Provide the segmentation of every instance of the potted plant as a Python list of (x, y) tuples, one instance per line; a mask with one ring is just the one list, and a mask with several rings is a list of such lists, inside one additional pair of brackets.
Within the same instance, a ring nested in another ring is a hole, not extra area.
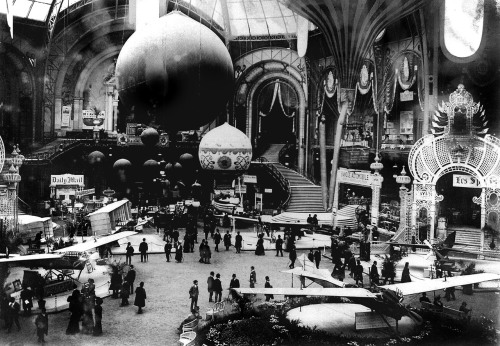
[(495, 242), (495, 238), (498, 236), (499, 232), (498, 230), (491, 226), (487, 224), (486, 223), (482, 230), (485, 234), (490, 236), (491, 238), (491, 242), (489, 245), (489, 246), (491, 250), (495, 249), (496, 245)]

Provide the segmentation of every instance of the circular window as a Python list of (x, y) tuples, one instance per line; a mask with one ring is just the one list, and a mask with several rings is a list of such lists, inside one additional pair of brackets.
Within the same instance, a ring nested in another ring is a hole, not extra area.
[(221, 156), (218, 160), (218, 166), (222, 169), (228, 169), (231, 167), (232, 161), (230, 157), (226, 156)]
[(498, 201), (498, 195), (496, 193), (492, 193), (489, 198), (489, 201), (490, 205), (497, 205)]

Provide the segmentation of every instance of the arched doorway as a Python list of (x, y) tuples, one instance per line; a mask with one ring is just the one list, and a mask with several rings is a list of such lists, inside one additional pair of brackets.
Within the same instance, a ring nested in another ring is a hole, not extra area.
[(471, 227), (479, 229), (481, 226), (481, 206), (474, 202), (474, 197), (478, 198), (482, 192), (479, 179), (476, 177), (456, 172), (450, 172), (442, 176), (436, 183), (436, 190), (438, 195), (442, 195), (443, 199), (436, 204), (436, 213), (437, 217), (445, 217), (448, 225), (454, 227)]
[(298, 108), (298, 97), (297, 93), (291, 85), (283, 79), (277, 78), (277, 79), (269, 81), (257, 90), (254, 99), (256, 103), (256, 117), (254, 133), (257, 134), (259, 141), (266, 143), (293, 143), (296, 139), (296, 128)]

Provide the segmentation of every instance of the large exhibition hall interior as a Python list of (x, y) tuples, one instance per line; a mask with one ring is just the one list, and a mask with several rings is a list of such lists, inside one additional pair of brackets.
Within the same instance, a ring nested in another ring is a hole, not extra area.
[[(500, 312), (500, 115), (500, 0), (0, 0), (0, 328), (0, 344), (113, 345), (117, 344), (248, 345), (386, 344), (390, 343), (497, 344)], [(427, 292), (431, 303), (422, 302), (421, 293)], [(440, 294), (445, 306), (435, 301)]]

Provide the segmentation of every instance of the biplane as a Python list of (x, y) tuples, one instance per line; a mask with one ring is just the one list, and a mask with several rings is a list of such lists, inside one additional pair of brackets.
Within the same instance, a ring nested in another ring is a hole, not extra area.
[[(353, 302), (367, 307), (381, 315), (396, 319), (396, 329), (397, 323), (403, 316), (407, 316), (417, 323), (423, 323), (420, 315), (403, 304), (404, 297), (406, 296), (458, 286), (468, 285), (487, 281), (500, 280), (500, 274), (485, 273), (436, 279), (379, 286), (372, 290), (352, 286), (333, 278), (327, 269), (316, 269), (313, 263), (302, 256), (300, 260), (302, 266), (282, 272), (300, 276), (301, 287), (279, 288), (242, 288), (234, 289), (238, 294), (247, 295), (263, 294), (272, 295), (283, 295), (287, 297), (306, 296), (337, 297), (347, 298)], [(304, 284), (306, 278), (318, 284), (323, 287), (308, 287)]]
[[(126, 231), (98, 238), (92, 238), (86, 242), (55, 250), (54, 253), (25, 255), (11, 255), (0, 258), (0, 264), (5, 263), (12, 265), (22, 266), (28, 268), (42, 268), (46, 270), (45, 279), (56, 277), (58, 281), (66, 281), (64, 280), (78, 281), (82, 272), (86, 267), (89, 273), (94, 269), (90, 261), (91, 257), (88, 253), (90, 250), (116, 242), (121, 239), (131, 236), (138, 232)], [(76, 277), (72, 276), (75, 272), (79, 273)]]
[(390, 241), (386, 243), (392, 246), (403, 246), (408, 248), (412, 248), (429, 249), (430, 251), (427, 258), (434, 254), (436, 258), (436, 266), (439, 266), (443, 271), (448, 272), (459, 271), (459, 269), (455, 267), (455, 261), (448, 259), (449, 252), (454, 251), (452, 252), (476, 255), (485, 255), (480, 252), (467, 249), (455, 248), (456, 232), (454, 231), (447, 236), (446, 239), (438, 241), (437, 243), (433, 244), (426, 240), (423, 241), (423, 244), (416, 244), (402, 243)]

